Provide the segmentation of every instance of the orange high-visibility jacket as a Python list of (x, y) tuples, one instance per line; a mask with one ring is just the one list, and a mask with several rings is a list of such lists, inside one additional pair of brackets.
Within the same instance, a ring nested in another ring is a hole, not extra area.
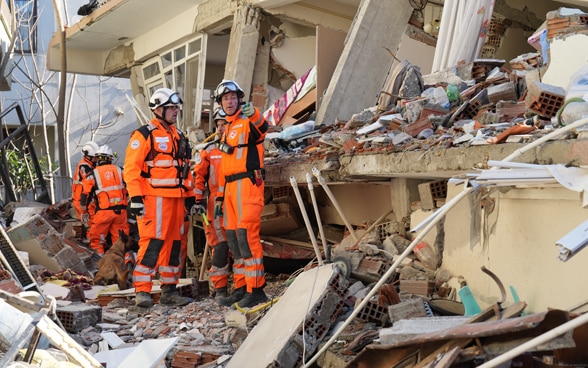
[(208, 190), (211, 196), (216, 195), (218, 187), (220, 165), (221, 163), (221, 152), (217, 146), (217, 142), (212, 142), (205, 146), (196, 158), (194, 171), (195, 177), (195, 186), (196, 200), (201, 200), (205, 194), (206, 186), (208, 184)]
[(113, 208), (118, 206), (118, 208), (126, 207), (127, 203), (127, 193), (125, 188), (121, 169), (117, 166), (112, 164), (99, 165), (93, 170), (93, 174), (88, 176), (83, 182), (84, 194), (87, 194), (89, 198), (92, 190), (97, 203), (97, 210)]
[(74, 173), (73, 177), (72, 192), (72, 199), (74, 202), (74, 206), (79, 203), (83, 189), (82, 181), (93, 171), (94, 165), (88, 158), (84, 156), (80, 161), (77, 166)]
[(189, 172), (184, 169), (187, 162), (185, 158), (180, 156), (179, 147), (179, 140), (184, 136), (171, 124), (168, 131), (164, 128), (159, 120), (154, 118), (149, 123), (134, 131), (131, 135), (131, 139), (126, 151), (126, 155), (124, 167), (125, 177), (128, 192), (130, 197), (150, 195), (155, 196), (180, 198), (184, 196), (186, 191), (184, 174)]
[(234, 115), (226, 117), (227, 124), (225, 132), (221, 140), (222, 143), (229, 145), (234, 148), (232, 154), (224, 154), (221, 163), (221, 175), (219, 179), (219, 187), (217, 192), (217, 196), (224, 197), (224, 188), (227, 176), (249, 172), (263, 168), (264, 164), (264, 152), (263, 143), (268, 127), (268, 123), (256, 107), (254, 115), (248, 118), (243, 116), (240, 111)]

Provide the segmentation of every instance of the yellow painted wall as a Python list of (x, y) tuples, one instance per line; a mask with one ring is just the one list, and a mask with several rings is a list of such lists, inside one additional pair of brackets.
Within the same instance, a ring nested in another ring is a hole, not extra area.
[[(464, 276), (482, 308), (489, 307), (500, 295), (497, 285), (479, 269), (484, 265), (501, 279), (507, 289), (507, 306), (513, 302), (508, 286), (513, 285), (517, 290), (521, 300), (526, 301), (530, 312), (540, 312), (550, 308), (566, 309), (576, 305), (588, 298), (588, 249), (582, 250), (565, 263), (557, 258), (559, 248), (554, 243), (588, 218), (588, 210), (582, 208), (579, 194), (558, 186), (550, 188), (505, 189), (503, 193), (496, 191), (491, 196), (495, 201), (495, 209), (488, 217), (488, 241), (484, 246), (483, 235), (477, 236), (472, 225), (482, 224), (484, 220), (475, 221), (484, 217), (470, 197), (463, 200), (448, 213), (445, 225), (445, 253), (442, 267), (447, 269), (454, 275)], [(462, 188), (450, 186), (448, 197), (452, 196)]]

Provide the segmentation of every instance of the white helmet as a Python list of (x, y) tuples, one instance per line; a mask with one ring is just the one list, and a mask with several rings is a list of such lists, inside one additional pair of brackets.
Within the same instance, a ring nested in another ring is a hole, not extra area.
[(231, 80), (223, 79), (220, 84), (216, 87), (214, 95), (215, 101), (220, 104), (221, 100), (222, 100), (222, 96), (230, 92), (235, 92), (239, 100), (243, 99), (245, 95), (244, 92), (239, 85), (235, 81)]
[(98, 151), (95, 156), (110, 158), (110, 159), (114, 158), (112, 149), (107, 145), (104, 145), (100, 146)]
[(95, 142), (91, 141), (88, 141), (82, 148), (82, 153), (86, 156), (92, 157), (96, 156), (97, 152), (99, 151), (99, 147)]
[(149, 104), (150, 109), (153, 110), (160, 106), (177, 106), (182, 104), (183, 102), (178, 93), (168, 88), (158, 88), (153, 94), (150, 99)]

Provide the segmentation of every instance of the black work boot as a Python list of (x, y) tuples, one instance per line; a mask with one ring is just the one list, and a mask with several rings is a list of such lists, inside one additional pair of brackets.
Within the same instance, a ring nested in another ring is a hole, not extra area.
[(160, 298), (160, 304), (174, 306), (184, 306), (190, 303), (190, 298), (186, 297), (180, 296), (175, 284), (166, 284), (161, 286), (162, 292)]
[(237, 304), (239, 308), (250, 308), (258, 304), (266, 302), (268, 299), (265, 293), (262, 288), (253, 288), (251, 293), (247, 293), (245, 297), (238, 302)]
[(139, 307), (147, 308), (152, 306), (153, 305), (153, 301), (151, 297), (150, 293), (144, 292), (139, 292), (136, 294), (135, 301), (135, 305)]
[(223, 287), (215, 289), (215, 300), (218, 304), (222, 298), (227, 298), (228, 294), (227, 293), (227, 287)]
[(244, 286), (234, 290), (230, 296), (223, 298), (222, 297), (219, 301), (217, 298), (217, 303), (222, 306), (230, 306), (237, 302), (238, 302), (245, 296), (246, 292), (246, 286)]

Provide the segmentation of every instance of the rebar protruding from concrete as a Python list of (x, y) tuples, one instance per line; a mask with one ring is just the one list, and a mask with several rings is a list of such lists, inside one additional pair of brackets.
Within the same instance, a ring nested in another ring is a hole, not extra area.
[(319, 183), (323, 188), (327, 194), (346, 226), (350, 233), (352, 238), (353, 238), (354, 242), (359, 242), (359, 239), (356, 234), (353, 228), (346, 217), (341, 208), (339, 204), (322, 176), (319, 170), (315, 167), (313, 167), (312, 170), (313, 173)]
[(302, 199), (300, 193), (295, 177), (291, 175), (290, 180), (292, 186), (299, 206), (308, 232), (311, 239), (312, 244), (316, 254), (319, 266), (322, 266), (323, 264), (322, 258), (315, 235), (310, 223), (307, 212)]
[(327, 244), (321, 219), (318, 206), (316, 199), (312, 182), (312, 177), (310, 173), (306, 171), (306, 178), (315, 215), (324, 252), (327, 252)]
[(425, 227), (421, 233), (417, 236), (398, 258), (364, 298), (360, 304), (356, 306), (352, 312), (338, 329), (334, 333), (331, 337), (322, 347), (308, 362), (304, 362), (303, 368), (308, 368), (327, 350), (345, 329), (355, 318), (382, 286), (393, 274), (396, 270), (399, 264), (412, 252), (414, 248), (425, 236), (447, 213), (451, 209), (464, 198), (473, 191), (473, 187), (464, 187), (464, 189), (453, 198), (447, 202), (441, 207), (434, 212), (434, 216)]
[(584, 324), (588, 323), (588, 314), (584, 314), (578, 317), (577, 317), (532, 339), (502, 354), (479, 366), (479, 368), (489, 368), (498, 366), (534, 348), (551, 340)]

